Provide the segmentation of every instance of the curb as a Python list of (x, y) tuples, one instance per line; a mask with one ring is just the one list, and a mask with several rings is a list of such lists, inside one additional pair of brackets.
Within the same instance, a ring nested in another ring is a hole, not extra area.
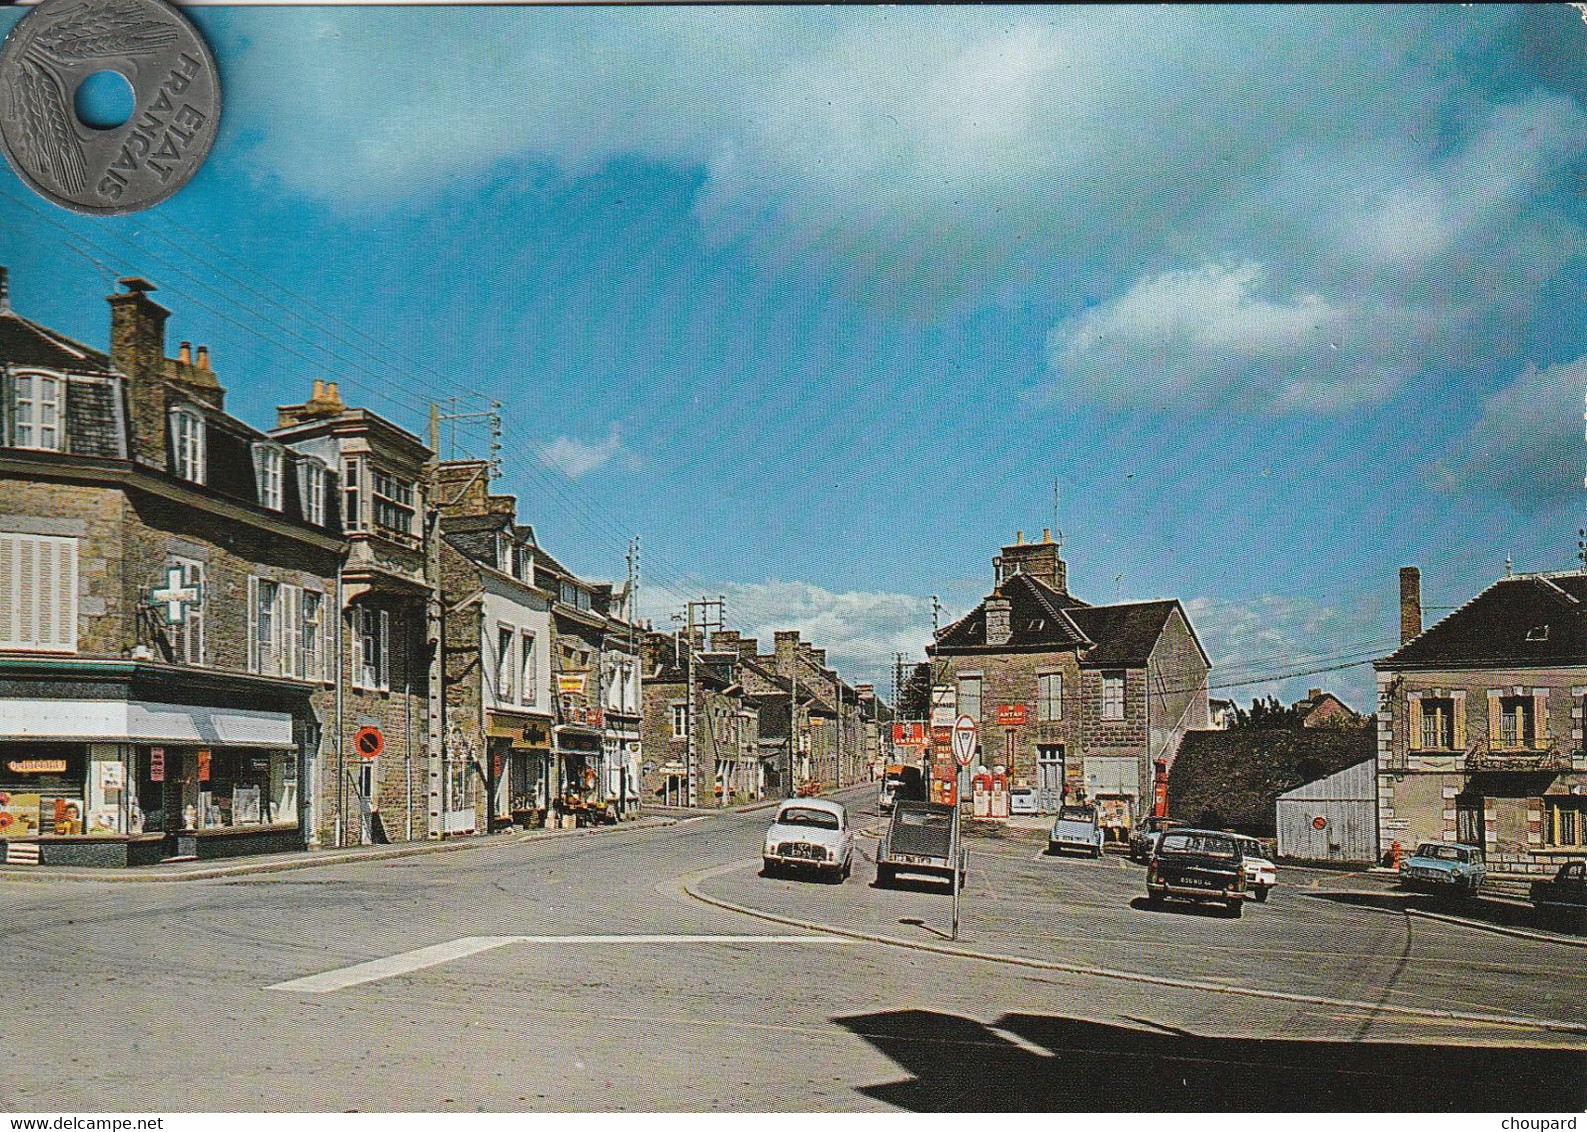
[(138, 868), (90, 870), (41, 866), (0, 866), (0, 883), (12, 879), (153, 884), (205, 880), (400, 859), (419, 855), (566, 838), (581, 838), (616, 830), (665, 828), (679, 823), (678, 819), (658, 818), (646, 824), (632, 823), (564, 831), (526, 831), (513, 835), (497, 835), (401, 846), (385, 850), (348, 854), (338, 850), (322, 850), (294, 859), (210, 867), (175, 873), (151, 873)]
[(1407, 908), (1405, 914), (1422, 918), (1454, 924), (1501, 935), (1580, 948), (1587, 948), (1587, 940), (1526, 929), (1493, 924), (1443, 913)]
[[(850, 929), (770, 913), (703, 894), (687, 878), (680, 878), (679, 885), (685, 894), (705, 904), (736, 913), (810, 931), (839, 935), (872, 943), (992, 963), (1167, 987), (1309, 1005), (1320, 1005), (1449, 1021), (1482, 1023), (1587, 1035), (1587, 1025), (1554, 1020), (1373, 1003), (1170, 978), (1089, 965), (1073, 964), (968, 949)], [(703, 881), (718, 872), (732, 871), (720, 866), (698, 877)]]

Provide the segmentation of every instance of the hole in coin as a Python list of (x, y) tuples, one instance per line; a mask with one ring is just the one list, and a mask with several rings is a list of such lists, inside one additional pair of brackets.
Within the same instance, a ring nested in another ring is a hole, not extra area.
[(130, 120), (135, 108), (135, 96), (129, 81), (117, 71), (103, 70), (89, 75), (77, 88), (74, 99), (77, 116), (83, 124), (93, 129), (106, 130), (118, 128)]

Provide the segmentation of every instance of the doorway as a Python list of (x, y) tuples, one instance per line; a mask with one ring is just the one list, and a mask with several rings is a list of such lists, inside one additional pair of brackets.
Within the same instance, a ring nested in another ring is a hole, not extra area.
[(1059, 745), (1038, 745), (1037, 760), (1037, 809), (1043, 813), (1055, 813), (1062, 806), (1064, 786), (1064, 747)]
[(373, 760), (363, 762), (357, 767), (356, 790), (358, 797), (359, 831), (359, 845), (369, 845), (374, 843), (374, 809), (373, 800), (375, 777), (375, 768)]

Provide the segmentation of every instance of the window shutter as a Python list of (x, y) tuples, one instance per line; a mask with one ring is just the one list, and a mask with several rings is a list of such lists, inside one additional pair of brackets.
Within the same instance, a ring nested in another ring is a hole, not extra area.
[(57, 618), (54, 636), (54, 644), (65, 651), (77, 652), (77, 544), (75, 539), (54, 539), (56, 547), (56, 570), (55, 585)]
[(258, 642), (259, 610), (259, 596), (258, 577), (250, 575), (248, 579), (247, 646), (247, 665), (250, 672), (256, 673), (260, 672), (260, 660)]
[(302, 677), (302, 589), (295, 586), (282, 586), (282, 654), (280, 666), (282, 676)]
[(1413, 696), (1407, 698), (1407, 713), (1409, 725), (1409, 741), (1406, 749), (1413, 750), (1421, 749), (1423, 745), (1422, 731), (1423, 725), (1423, 713), (1422, 700), (1418, 697)]
[(390, 647), (389, 612), (382, 609), (379, 613), (379, 649), (380, 669), (376, 674), (376, 681), (380, 690), (388, 690), (390, 686), (391, 660)]
[(21, 643), (20, 630), (20, 577), (19, 558), (22, 544), (19, 536), (11, 534), (0, 534), (0, 646), (15, 647)]
[(1488, 716), (1489, 746), (1491, 750), (1502, 750), (1502, 721), (1501, 700), (1499, 694), (1488, 695)]
[(1548, 722), (1548, 697), (1546, 693), (1533, 695), (1534, 713), (1534, 731), (1533, 748), (1541, 750), (1547, 749), (1550, 744), (1550, 732)]
[(364, 610), (359, 605), (350, 608), (348, 620), (351, 628), (350, 641), (351, 671), (351, 684), (356, 689), (363, 689), (363, 644)]
[(1466, 697), (1458, 695), (1453, 698), (1454, 712), (1453, 733), (1455, 750), (1465, 753), (1467, 747), (1466, 711), (1467, 705)]

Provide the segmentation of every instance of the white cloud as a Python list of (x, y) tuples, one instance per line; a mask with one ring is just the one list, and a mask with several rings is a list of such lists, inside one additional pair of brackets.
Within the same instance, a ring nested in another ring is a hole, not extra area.
[(608, 463), (624, 451), (622, 426), (614, 421), (609, 427), (604, 440), (588, 442), (562, 435), (539, 448), (537, 454), (539, 460), (544, 466), (560, 471), (571, 478), (578, 479)]
[(1579, 496), (1583, 488), (1584, 467), (1587, 463), (1587, 444), (1584, 440), (1584, 410), (1587, 406), (1587, 357), (1541, 369), (1529, 365), (1512, 383), (1484, 400), (1480, 417), (1468, 433), (1462, 451), (1441, 462), (1434, 471), (1434, 482), (1447, 491), (1483, 492), (1501, 496), (1522, 512), (1537, 513)]

